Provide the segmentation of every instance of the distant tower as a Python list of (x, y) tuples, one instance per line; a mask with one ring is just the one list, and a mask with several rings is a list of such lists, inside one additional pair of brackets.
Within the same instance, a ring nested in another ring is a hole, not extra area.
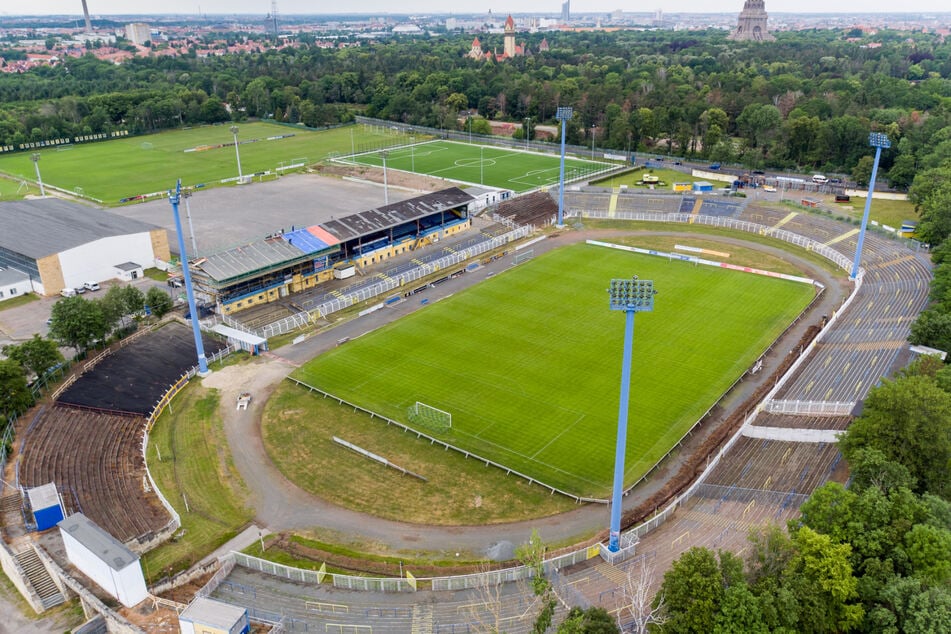
[(87, 33), (91, 33), (92, 31), (91, 21), (89, 15), (87, 4), (86, 0), (82, 0), (82, 4), (85, 21), (85, 28)]
[(561, 20), (562, 24), (568, 24), (570, 17), (570, 0), (565, 0), (561, 6)]
[(503, 52), (504, 56), (509, 58), (514, 57), (516, 53), (515, 36), (515, 26), (514, 21), (511, 15), (509, 15), (504, 26), (504, 41)]
[(276, 41), (278, 37), (278, 17), (277, 0), (272, 0), (271, 9), (271, 15), (273, 35)]
[(767, 15), (764, 4), (764, 0), (745, 0), (744, 7), (739, 15), (737, 27), (727, 39), (745, 41), (773, 41), (776, 39), (768, 32), (767, 23)]

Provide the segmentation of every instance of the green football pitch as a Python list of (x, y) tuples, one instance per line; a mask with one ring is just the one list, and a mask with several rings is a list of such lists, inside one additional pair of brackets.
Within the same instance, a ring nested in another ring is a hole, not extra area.
[(814, 297), (809, 285), (585, 245), (576, 245), (554, 250), (320, 356), (294, 372), (297, 379), (392, 419), (411, 424), (408, 410), (418, 401), (452, 414), (450, 430), (419, 429), (552, 486), (581, 496), (607, 497), (612, 479), (625, 314), (609, 310), (607, 290), (611, 278), (651, 278), (658, 292), (653, 312), (638, 314), (636, 321), (625, 481), (631, 483), (648, 471), (749, 367)]
[[(237, 159), (229, 124), (170, 131), (145, 136), (127, 137), (98, 142), (39, 149), (41, 177), (45, 183), (99, 200), (108, 205), (119, 204), (122, 199), (170, 190), (181, 177), (184, 186), (219, 184), (221, 179), (237, 178)], [(386, 128), (357, 125), (322, 131), (265, 123), (240, 123), (238, 135), (242, 174), (246, 176), (295, 165), (312, 164), (330, 157), (409, 142), (409, 136)], [(0, 156), (0, 172), (32, 182), (36, 179), (30, 151)]]
[[(464, 183), (509, 189), (517, 193), (559, 183), (560, 157), (556, 155), (531, 152), (516, 148), (502, 148), (438, 140), (389, 149), (386, 153), (386, 168), (428, 175)], [(617, 165), (601, 162), (565, 157), (565, 175), (567, 182), (612, 170)], [(382, 152), (376, 151), (345, 158), (346, 161), (363, 165), (382, 167), (384, 158)]]

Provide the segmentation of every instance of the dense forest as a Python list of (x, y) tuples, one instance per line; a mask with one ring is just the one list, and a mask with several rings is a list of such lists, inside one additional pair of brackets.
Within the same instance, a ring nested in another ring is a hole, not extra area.
[[(895, 145), (883, 157), (883, 173), (894, 187), (908, 188), (917, 170), (938, 166), (951, 145), (951, 44), (934, 35), (882, 32), (867, 38), (860, 32), (826, 31), (783, 33), (777, 42), (769, 44), (727, 42), (724, 32), (613, 32), (519, 34), (529, 54), (501, 62), (468, 59), (471, 37), (459, 35), (367, 43), (359, 47), (334, 49), (305, 44), (257, 54), (137, 58), (118, 66), (86, 56), (20, 75), (0, 75), (0, 146), (126, 128), (138, 133), (180, 126), (256, 117), (317, 126), (348, 121), (354, 113), (437, 128), (459, 128), (461, 111), (476, 110), (482, 118), (553, 125), (556, 106), (572, 106), (576, 112), (567, 129), (568, 142), (605, 148), (673, 153), (748, 166), (863, 173), (869, 171), (867, 136), (871, 129), (888, 133)], [(487, 49), (501, 48), (501, 37), (489, 35), (483, 44)], [(548, 37), (549, 50), (541, 50), (541, 40)]]

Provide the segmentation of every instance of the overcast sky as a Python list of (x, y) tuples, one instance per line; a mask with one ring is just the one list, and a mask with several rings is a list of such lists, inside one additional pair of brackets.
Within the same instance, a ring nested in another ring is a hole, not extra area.
[[(156, 14), (162, 13), (203, 14), (267, 14), (270, 10), (272, 0), (86, 0), (91, 15)], [(903, 11), (908, 12), (950, 12), (951, 4), (948, 0), (914, 0), (909, 4), (897, 3), (892, 0), (840, 0), (833, 4), (826, 0), (766, 0), (767, 11), (798, 13), (813, 12), (858, 13)], [(639, 3), (617, 0), (572, 0), (571, 7), (572, 13), (605, 12), (620, 9), (627, 11), (650, 12), (659, 8), (668, 13), (685, 12), (739, 12), (744, 0), (722, 0), (712, 3), (707, 0), (658, 0)], [(350, 0), (341, 6), (349, 13), (366, 13), (382, 15), (386, 13), (446, 13), (453, 3), (442, 0), (408, 0), (398, 3), (375, 0)], [(492, 10), (496, 14), (519, 13), (560, 13), (561, 0), (487, 0), (483, 3), (467, 3), (459, 10), (469, 13)], [(3, 0), (0, 4), (0, 15), (28, 14), (35, 15), (57, 14), (82, 15), (82, 0), (30, 0), (26, 2)], [(326, 2), (310, 0), (278, 0), (278, 12), (289, 14), (338, 13), (342, 11)]]

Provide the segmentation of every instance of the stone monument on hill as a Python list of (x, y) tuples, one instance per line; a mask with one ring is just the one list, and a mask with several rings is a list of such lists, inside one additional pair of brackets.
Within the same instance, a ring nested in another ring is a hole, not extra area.
[(737, 28), (727, 38), (731, 40), (744, 41), (773, 41), (776, 39), (768, 32), (767, 23), (767, 14), (765, 10), (764, 0), (745, 0), (744, 7), (739, 15)]

